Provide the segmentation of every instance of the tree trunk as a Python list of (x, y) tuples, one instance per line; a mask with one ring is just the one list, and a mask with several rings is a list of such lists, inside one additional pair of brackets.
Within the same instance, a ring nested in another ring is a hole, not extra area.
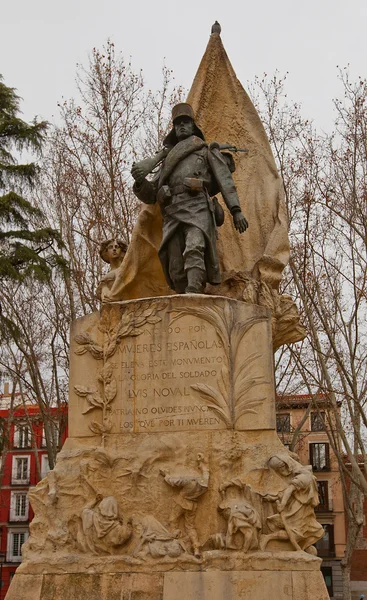
[(350, 581), (351, 565), (349, 564), (345, 564), (343, 563), (344, 559), (344, 557), (341, 562), (342, 577), (343, 593), (343, 600), (351, 600)]

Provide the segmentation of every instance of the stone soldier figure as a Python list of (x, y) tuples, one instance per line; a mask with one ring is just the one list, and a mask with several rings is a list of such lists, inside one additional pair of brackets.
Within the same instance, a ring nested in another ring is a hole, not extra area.
[[(216, 247), (216, 220), (218, 225), (223, 221), (223, 211), (213, 196), (220, 191), (233, 218), (234, 226), (240, 234), (247, 229), (248, 224), (241, 210), (236, 189), (232, 178), (230, 165), (234, 171), (234, 163), (232, 157), (221, 152), (217, 143), (207, 144), (202, 132), (196, 124), (192, 107), (185, 102), (175, 106), (172, 111), (173, 128), (164, 141), (164, 149), (155, 156), (136, 163), (131, 170), (135, 180), (134, 192), (141, 201), (147, 204), (159, 203), (163, 218), (163, 239), (158, 253), (168, 285), (178, 293), (201, 293), (204, 283), (219, 284), (221, 280), (219, 264)], [(160, 161), (162, 165), (158, 172), (150, 181), (145, 178)]]

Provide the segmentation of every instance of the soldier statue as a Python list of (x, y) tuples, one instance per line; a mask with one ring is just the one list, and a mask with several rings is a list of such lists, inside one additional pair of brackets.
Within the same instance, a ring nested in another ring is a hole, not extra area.
[[(231, 174), (234, 170), (234, 161), (230, 154), (222, 152), (218, 143), (207, 144), (203, 134), (195, 122), (192, 107), (186, 103), (181, 103), (173, 107), (172, 114), (173, 128), (164, 140), (164, 149), (154, 156), (134, 164), (132, 170), (134, 181), (134, 192), (138, 199), (147, 204), (159, 203), (163, 219), (163, 236), (159, 252), (159, 256), (168, 285), (178, 293), (201, 293), (206, 283), (219, 284), (221, 280), (216, 244), (216, 227), (223, 223), (224, 215), (223, 211), (214, 195), (220, 192), (233, 218), (234, 226), (240, 234), (248, 228), (247, 220), (242, 213), (236, 189)], [(160, 168), (149, 181), (145, 177), (160, 163)]]

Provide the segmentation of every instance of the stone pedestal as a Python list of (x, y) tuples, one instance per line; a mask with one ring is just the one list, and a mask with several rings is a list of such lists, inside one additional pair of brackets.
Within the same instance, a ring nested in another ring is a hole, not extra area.
[[(259, 556), (258, 564), (243, 565), (242, 570), (219, 570), (215, 567), (208, 571), (208, 565), (202, 565), (201, 570), (191, 571), (188, 564), (183, 572), (170, 566), (170, 570), (153, 573), (149, 571), (134, 573), (125, 573), (121, 567), (117, 572), (99, 572), (98, 566), (94, 570), (89, 564), (89, 572), (79, 573), (73, 572), (71, 568), (65, 573), (59, 573), (56, 564), (48, 567), (49, 571), (33, 574), (25, 573), (21, 567), (17, 572), (5, 600), (76, 600), (144, 600), (228, 600), (269, 600), (269, 596), (277, 600), (328, 600), (329, 598), (319, 566), (319, 559), (305, 560), (303, 556), (293, 556), (291, 565), (289, 559), (278, 555), (277, 560), (264, 554)], [(228, 561), (228, 567), (232, 566), (232, 561)]]
[[(72, 329), (69, 425), (70, 436), (59, 456), (55, 469), (29, 495), (35, 514), (29, 539), (24, 548), (24, 559), (13, 580), (6, 600), (57, 600), (177, 600), (191, 598), (198, 600), (267, 600), (271, 596), (280, 600), (327, 600), (328, 596), (320, 571), (320, 560), (309, 553), (320, 534), (313, 512), (315, 497), (313, 475), (289, 455), (275, 433), (274, 379), (270, 316), (266, 309), (223, 298), (185, 295), (104, 305), (102, 311), (76, 321)], [(292, 495), (281, 511), (280, 500), (292, 481)]]

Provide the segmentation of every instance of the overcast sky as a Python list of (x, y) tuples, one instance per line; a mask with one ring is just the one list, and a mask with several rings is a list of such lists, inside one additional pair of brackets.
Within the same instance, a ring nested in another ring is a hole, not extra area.
[(367, 75), (367, 33), (367, 0), (259, 0), (250, 2), (245, 0), (183, 0), (179, 2), (172, 0), (16, 0), (12, 2), (0, 1), (0, 71), (7, 85), (15, 87), (24, 100), (22, 104), (24, 118), (29, 119), (37, 114), (50, 121), (57, 120), (57, 100), (74, 96), (76, 63), (86, 64), (93, 46), (100, 48), (109, 37), (127, 58), (131, 55), (134, 69), (142, 69), (149, 86), (159, 88), (163, 60), (174, 70), (177, 83), (189, 88), (207, 44), (212, 23), (217, 19), (222, 27), (222, 40), (238, 77), (246, 88), (246, 83), (264, 72), (272, 74), (277, 68), (282, 74), (289, 70), (288, 91), (291, 98), (302, 103), (304, 116), (315, 120), (318, 126), (327, 129), (331, 124), (332, 100), (340, 91), (336, 67), (349, 64), (353, 77)]

